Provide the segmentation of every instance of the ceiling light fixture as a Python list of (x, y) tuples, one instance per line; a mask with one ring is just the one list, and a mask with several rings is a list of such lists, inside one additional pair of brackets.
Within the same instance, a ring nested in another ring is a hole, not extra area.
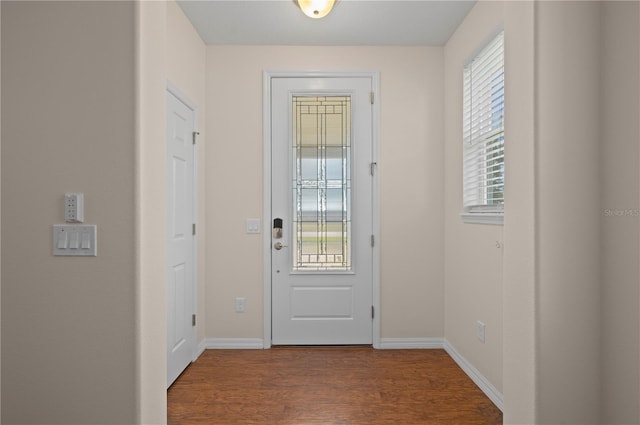
[(297, 0), (297, 3), (303, 13), (309, 17), (317, 19), (325, 17), (331, 10), (336, 0)]

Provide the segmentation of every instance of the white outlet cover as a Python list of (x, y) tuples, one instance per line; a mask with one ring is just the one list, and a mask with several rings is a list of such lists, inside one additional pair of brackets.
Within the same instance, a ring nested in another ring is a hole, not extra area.
[(64, 212), (65, 216), (65, 221), (75, 223), (82, 223), (84, 220), (84, 198), (83, 193), (65, 193), (65, 208)]
[(237, 297), (235, 301), (236, 301), (236, 312), (238, 313), (242, 313), (245, 311), (246, 299), (241, 297)]
[(477, 321), (477, 335), (479, 340), (483, 343), (485, 343), (486, 337), (486, 326), (483, 322), (479, 321)]

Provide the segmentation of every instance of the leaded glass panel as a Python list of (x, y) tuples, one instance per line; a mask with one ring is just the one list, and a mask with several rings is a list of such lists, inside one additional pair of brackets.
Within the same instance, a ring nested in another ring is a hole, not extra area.
[(292, 166), (293, 224), (294, 228), (293, 245), (293, 271), (351, 271), (351, 98), (347, 96), (294, 96), (292, 102), (293, 120), (293, 161)]

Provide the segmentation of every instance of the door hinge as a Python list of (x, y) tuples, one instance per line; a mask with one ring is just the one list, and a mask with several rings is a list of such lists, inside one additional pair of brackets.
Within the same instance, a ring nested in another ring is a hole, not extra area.
[(370, 94), (370, 103), (373, 104), (374, 104), (375, 100), (375, 95), (374, 91), (371, 91)]
[(377, 162), (371, 162), (370, 165), (370, 175), (373, 176), (374, 176), (377, 165)]
[(200, 133), (196, 131), (195, 130), (192, 134), (192, 141), (194, 146), (196, 143), (196, 141), (197, 137)]
[(374, 319), (375, 317), (375, 309), (373, 305), (371, 307), (371, 318)]
[(370, 239), (371, 247), (374, 247), (375, 243), (374, 235), (372, 234)]
[(192, 225), (192, 235), (196, 235), (196, 225), (194, 222)]
[(196, 325), (196, 314), (192, 314), (192, 326), (195, 327)]

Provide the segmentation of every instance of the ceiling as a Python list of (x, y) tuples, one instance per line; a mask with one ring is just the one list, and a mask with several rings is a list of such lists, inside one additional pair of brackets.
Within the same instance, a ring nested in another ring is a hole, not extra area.
[(219, 45), (444, 45), (476, 2), (457, 0), (338, 0), (331, 13), (323, 19), (312, 19), (305, 16), (298, 8), (294, 0), (176, 0), (206, 44)]

